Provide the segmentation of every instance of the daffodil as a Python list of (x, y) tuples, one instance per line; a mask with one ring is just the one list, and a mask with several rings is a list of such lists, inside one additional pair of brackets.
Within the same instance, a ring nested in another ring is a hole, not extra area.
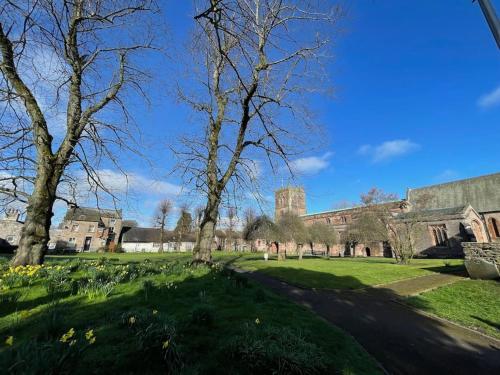
[(256, 324), (260, 324), (260, 322), (259, 318), (256, 318), (255, 321)]
[[(65, 343), (74, 336), (75, 332), (74, 328), (70, 328), (70, 330), (61, 337), (60, 342), (61, 342)], [(71, 343), (70, 344), (71, 346)]]
[(163, 349), (167, 349), (169, 345), (169, 340), (167, 340), (163, 342), (163, 346), (162, 347)]
[(133, 316), (129, 318), (129, 324), (131, 324), (131, 325), (135, 324), (136, 320), (137, 319)]
[(6, 340), (5, 339), (5, 343), (7, 346), (11, 346), (13, 345), (14, 337), (12, 336), (8, 336)]
[(76, 344), (76, 340), (72, 340), (69, 344), (69, 346), (74, 346), (72, 345)]
[(159, 311), (154, 309), (152, 312), (154, 316), (155, 315), (158, 313), (158, 312)]
[(85, 334), (86, 339), (89, 340), (93, 337), (94, 337), (94, 333), (92, 328), (91, 330), (87, 331)]

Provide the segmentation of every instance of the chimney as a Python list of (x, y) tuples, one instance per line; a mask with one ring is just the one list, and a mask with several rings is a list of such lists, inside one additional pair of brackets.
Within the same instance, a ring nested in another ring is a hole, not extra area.
[(13, 208), (8, 208), (5, 213), (6, 220), (13, 221), (19, 221), (20, 213), (21, 212), (17, 209)]

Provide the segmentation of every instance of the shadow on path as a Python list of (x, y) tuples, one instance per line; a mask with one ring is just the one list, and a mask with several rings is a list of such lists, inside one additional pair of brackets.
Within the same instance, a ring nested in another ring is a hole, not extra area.
[[(306, 306), (330, 322), (348, 332), (392, 374), (500, 374), (500, 342), (447, 322), (431, 318), (398, 302), (399, 296), (393, 290), (381, 288), (371, 288), (355, 291), (322, 291), (296, 287), (258, 272), (243, 272), (250, 278), (302, 305)], [(311, 273), (311, 277), (318, 277), (317, 272), (301, 270)], [(287, 272), (297, 272), (294, 268)]]

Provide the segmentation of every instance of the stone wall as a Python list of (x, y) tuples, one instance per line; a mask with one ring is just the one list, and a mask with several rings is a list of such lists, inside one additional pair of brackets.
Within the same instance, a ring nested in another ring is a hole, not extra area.
[(485, 243), (467, 242), (462, 243), (464, 251), (466, 260), (483, 259), (489, 262), (494, 263), (498, 266), (500, 265), (500, 243)]

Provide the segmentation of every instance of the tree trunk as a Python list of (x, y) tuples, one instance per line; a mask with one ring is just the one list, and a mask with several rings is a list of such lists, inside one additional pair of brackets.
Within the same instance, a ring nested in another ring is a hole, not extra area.
[(200, 226), (200, 232), (198, 236), (196, 245), (193, 251), (193, 263), (212, 263), (211, 251), (215, 234), (215, 230), (217, 222), (218, 211), (220, 200), (214, 196), (210, 196), (205, 210), (203, 219)]
[(158, 251), (159, 253), (163, 253), (164, 249), (163, 247), (164, 239), (164, 223), (163, 221), (160, 230), (161, 230), (160, 235), (160, 242)]
[(13, 266), (24, 265), (38, 265), (43, 263), (45, 255), (47, 251), (47, 245), (50, 238), (49, 233), (53, 214), (52, 210), (55, 199), (57, 184), (54, 179), (54, 171), (50, 170), (50, 166), (45, 165), (42, 170), (38, 171), (33, 192), (28, 201), (26, 219), (21, 231), (21, 236), (16, 254), (13, 258), (11, 262)]
[(275, 243), (277, 248), (278, 261), (286, 260), (286, 245), (281, 247), (280, 247), (278, 242)]
[(303, 246), (299, 245), (297, 245), (297, 250), (299, 258), (299, 260), (302, 260), (303, 256)]

